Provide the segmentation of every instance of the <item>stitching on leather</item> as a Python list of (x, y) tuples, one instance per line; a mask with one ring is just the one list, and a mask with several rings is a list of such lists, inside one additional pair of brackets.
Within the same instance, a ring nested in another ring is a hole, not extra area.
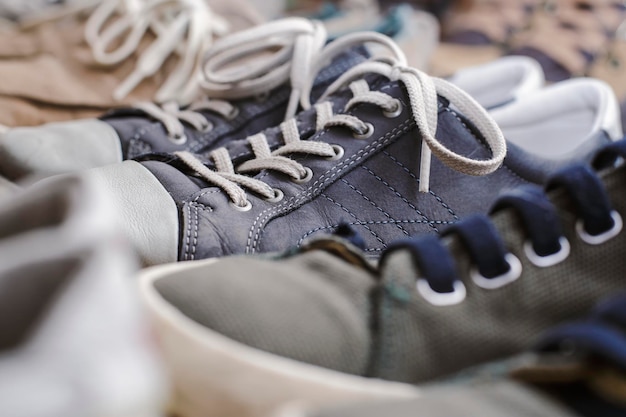
[(189, 250), (191, 231), (191, 221), (192, 223), (191, 214), (191, 204), (186, 204), (185, 207), (188, 213), (187, 220), (188, 218), (185, 236), (185, 240), (184, 253), (183, 260), (189, 260)]
[[(419, 180), (416, 175), (412, 172), (403, 164), (396, 158), (390, 154), (386, 151), (383, 151), (383, 154), (387, 155), (391, 159), (419, 184)], [(459, 218), (455, 213), (451, 207), (447, 204), (435, 193), (431, 190), (429, 190), (429, 194), (431, 194), (440, 204), (444, 208), (457, 220), (459, 220)]]
[[(367, 167), (363, 165), (361, 168), (365, 170), (373, 176), (384, 185), (411, 208), (419, 215), (424, 219), (430, 223), (430, 219), (425, 215), (412, 203), (405, 197), (388, 183), (383, 179)], [(438, 232), (437, 228), (431, 224), (431, 226), (434, 230)]]
[[(379, 211), (389, 219), (393, 220), (393, 217), (381, 207), (368, 197), (361, 191), (357, 189), (354, 185), (350, 184), (344, 177), (340, 180), (362, 197), (362, 198), (368, 202)], [(409, 233), (399, 224), (395, 224), (405, 235), (409, 236)]]
[[(392, 139), (407, 132), (415, 126), (414, 120), (410, 119), (395, 127), (380, 138), (372, 142), (359, 150), (349, 158), (334, 166), (323, 174), (308, 188), (304, 192), (292, 197), (288, 200), (278, 206), (266, 209), (257, 216), (249, 230), (246, 246), (246, 253), (255, 251), (258, 244), (261, 231), (261, 227), (257, 228), (257, 224), (265, 223), (270, 217), (284, 209), (288, 210), (303, 201), (312, 196), (322, 188), (326, 181), (330, 182), (344, 167), (351, 167), (366, 156), (376, 151), (387, 144)], [(319, 136), (320, 137), (329, 132), (324, 130)], [(255, 234), (254, 229), (257, 229)]]
[[(320, 196), (325, 198), (340, 208), (347, 213), (356, 220), (360, 221), (358, 217), (352, 212), (340, 203), (333, 199), (325, 193), (321, 193)], [(373, 236), (383, 245), (386, 247), (386, 244), (378, 234), (372, 230), (368, 226), (364, 225), (364, 226), (370, 233)]]

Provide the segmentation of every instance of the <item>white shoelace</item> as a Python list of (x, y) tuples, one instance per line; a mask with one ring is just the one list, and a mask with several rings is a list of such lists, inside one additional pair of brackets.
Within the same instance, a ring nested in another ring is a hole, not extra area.
[[(373, 126), (355, 116), (345, 113), (358, 104), (365, 103), (376, 105), (391, 117), (399, 112), (401, 104), (397, 99), (380, 91), (371, 91), (363, 76), (367, 74), (380, 74), (393, 81), (401, 81), (408, 93), (412, 116), (421, 133), (422, 147), (420, 166), (420, 192), (429, 192), (430, 164), (433, 152), (447, 167), (469, 175), (485, 175), (494, 171), (500, 166), (506, 153), (506, 143), (500, 129), (484, 108), (466, 93), (443, 79), (431, 77), (417, 70), (406, 66), (406, 58), (392, 40), (381, 34), (370, 32), (361, 32), (344, 36), (327, 45), (308, 71), (308, 79), (303, 81), (300, 99), (304, 109), (310, 108), (309, 96), (315, 76), (327, 60), (354, 44), (372, 42), (382, 45), (392, 52), (393, 59), (371, 60), (351, 68), (329, 86), (316, 105), (316, 130), (342, 125), (352, 130), (357, 140), (371, 136), (374, 132)], [(260, 133), (248, 138), (255, 157), (241, 164), (235, 169), (227, 150), (223, 147), (212, 151), (210, 155), (215, 165), (215, 170), (211, 170), (190, 152), (175, 152), (181, 161), (207, 182), (221, 188), (229, 197), (235, 206), (245, 210), (251, 206), (244, 189), (248, 189), (271, 201), (277, 201), (282, 193), (261, 180), (251, 176), (263, 170), (283, 172), (295, 181), (305, 182), (312, 176), (310, 169), (285, 155), (300, 153), (329, 158), (341, 157), (342, 149), (327, 143), (301, 139), (295, 119), (291, 118), (279, 125), (285, 144), (272, 152), (264, 134)], [(492, 152), (492, 157), (487, 160), (474, 160), (455, 153), (444, 146), (435, 137), (438, 118), (438, 94), (446, 98), (468, 118), (483, 135)], [(332, 105), (325, 98), (348, 84), (354, 97), (347, 103), (343, 113), (334, 115)]]
[[(142, 80), (155, 74), (170, 55), (179, 54), (180, 62), (156, 93), (154, 98), (156, 102), (167, 102), (172, 101), (184, 104), (188, 103), (196, 94), (202, 55), (216, 36), (223, 36), (228, 30), (228, 22), (211, 11), (205, 0), (103, 0), (90, 16), (85, 29), (85, 37), (92, 49), (95, 60), (103, 65), (113, 65), (123, 61), (136, 51), (145, 35), (150, 30), (157, 38), (139, 57), (135, 69), (118, 87), (113, 93), (114, 98), (120, 100), (129, 94)], [(121, 45), (115, 49), (108, 51), (112, 44), (121, 40)]]
[(187, 105), (197, 96), (203, 54), (216, 37), (225, 35), (229, 29), (229, 23), (223, 18), (212, 11), (204, 0), (77, 0), (64, 5), (46, 7), (25, 16), (19, 25), (32, 26), (79, 12), (91, 10), (85, 28), (85, 39), (91, 48), (94, 61), (105, 66), (112, 66), (121, 63), (136, 52), (147, 33), (151, 32), (156, 39), (138, 56), (134, 71), (112, 92), (113, 99), (122, 100), (146, 78), (153, 76), (167, 59), (175, 54), (179, 56), (179, 62), (155, 94), (153, 100), (159, 103), (174, 102)]
[(205, 53), (202, 66), (200, 88), (205, 97), (184, 110), (174, 104), (159, 106), (149, 103), (140, 103), (135, 106), (163, 124), (170, 139), (175, 143), (185, 143), (184, 122), (190, 124), (197, 130), (203, 131), (210, 123), (200, 110), (213, 110), (216, 106), (224, 111), (217, 111), (221, 115), (231, 115), (237, 110), (227, 101), (260, 96), (290, 80), (291, 90), (285, 120), (293, 117), (296, 113), (306, 81), (313, 63), (320, 54), (327, 38), (324, 26), (319, 22), (296, 17), (283, 19), (240, 31), (217, 40)]

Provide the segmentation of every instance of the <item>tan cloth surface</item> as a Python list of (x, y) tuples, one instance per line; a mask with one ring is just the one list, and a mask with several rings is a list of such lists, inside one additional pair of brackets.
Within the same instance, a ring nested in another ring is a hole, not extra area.
[[(113, 91), (134, 69), (139, 55), (152, 43), (154, 37), (150, 32), (146, 33), (138, 50), (126, 60), (117, 65), (104, 67), (94, 61), (91, 49), (84, 39), (85, 22), (89, 15), (88, 11), (78, 13), (31, 27), (0, 32), (0, 123), (9, 126), (31, 126), (48, 122), (97, 116), (114, 107), (127, 106), (138, 101), (152, 101), (155, 93), (178, 63), (178, 56), (170, 56), (157, 73), (145, 79), (122, 101), (116, 101), (112, 96)], [(252, 19), (260, 19), (253, 9), (249, 9), (244, 0), (212, 0), (210, 7), (230, 21), (232, 31), (252, 25)]]

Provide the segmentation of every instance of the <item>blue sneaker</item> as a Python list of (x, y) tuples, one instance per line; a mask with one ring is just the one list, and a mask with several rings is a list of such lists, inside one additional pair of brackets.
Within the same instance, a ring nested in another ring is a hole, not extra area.
[[(444, 80), (434, 79), (405, 65), (403, 55), (391, 40), (379, 34), (367, 32), (340, 38), (328, 46), (325, 52), (329, 56), (358, 41), (376, 39), (396, 54), (399, 63), (390, 64), (386, 61), (369, 61), (351, 68), (332, 84), (318, 103), (278, 126), (204, 154), (181, 152), (159, 155), (147, 155), (136, 160), (95, 170), (96, 174), (117, 198), (120, 209), (126, 213), (127, 229), (146, 264), (208, 258), (234, 254), (276, 251), (299, 245), (307, 239), (333, 229), (342, 221), (351, 224), (365, 237), (367, 255), (376, 259), (390, 242), (402, 237), (433, 233), (471, 213), (486, 211), (501, 190), (526, 183), (541, 183), (555, 168), (588, 158), (597, 147), (617, 138), (600, 128), (604, 123), (591, 123), (592, 128), (580, 132), (581, 140), (544, 133), (541, 125), (515, 125), (519, 138), (525, 126), (529, 134), (564, 143), (563, 152), (541, 157), (543, 144), (530, 152), (511, 142), (505, 161), (506, 144), (499, 128), (483, 107), (463, 92)], [(607, 115), (600, 113), (596, 115), (602, 122)]]

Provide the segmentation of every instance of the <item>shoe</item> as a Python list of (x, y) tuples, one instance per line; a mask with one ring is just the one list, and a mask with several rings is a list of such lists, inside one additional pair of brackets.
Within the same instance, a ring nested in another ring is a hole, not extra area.
[(86, 178), (67, 177), (48, 181), (19, 192), (0, 203), (0, 328), (0, 415), (10, 417), (92, 416), (97, 417), (156, 416), (163, 412), (168, 391), (159, 356), (149, 334), (149, 329), (132, 285), (137, 269), (137, 260), (115, 226), (115, 219), (110, 200)]
[[(305, 57), (310, 60), (320, 53), (326, 39), (322, 24), (299, 18), (290, 18), (258, 26), (221, 39), (214, 44), (203, 65), (205, 79), (203, 85), (204, 96), (188, 107), (181, 107), (173, 103), (160, 106), (153, 103), (140, 103), (130, 108), (113, 110), (99, 119), (89, 119), (47, 124), (43, 126), (11, 129), (0, 136), (0, 175), (14, 181), (30, 176), (45, 177), (119, 162), (153, 152), (172, 152), (184, 150), (200, 153), (206, 152), (223, 145), (234, 139), (241, 139), (278, 124), (295, 113), (300, 79), (306, 76), (305, 69), (291, 70), (295, 57)], [(349, 68), (366, 59), (367, 52), (362, 47), (345, 51), (322, 71), (316, 81), (313, 93), (316, 97), (335, 79)], [(262, 68), (261, 72), (249, 71), (241, 72), (245, 58), (275, 48), (277, 42), (285, 46), (262, 60), (254, 59), (250, 68)], [(241, 71), (235, 75), (230, 67), (236, 63)]]
[(275, 417), (358, 417), (380, 416), (399, 417), (428, 416), (456, 416), (477, 417), (506, 415), (512, 417), (560, 417), (621, 416), (626, 415), (626, 404), (623, 392), (615, 389), (624, 378), (626, 347), (625, 320), (626, 296), (622, 293), (599, 302), (589, 319), (560, 325), (542, 335), (533, 350), (510, 359), (468, 370), (454, 379), (425, 387), (420, 398), (415, 400), (381, 402), (377, 404), (365, 403), (318, 410), (308, 410), (301, 405), (285, 406)]
[(545, 77), (541, 65), (535, 60), (529, 57), (519, 56), (509, 56), (499, 58), (490, 62), (461, 69), (447, 79), (467, 93), (484, 107), (490, 110), (509, 104), (531, 94), (535, 93), (544, 87)]
[[(243, 23), (223, 17), (216, 12), (223, 9), (225, 14), (244, 4), (245, 0), (224, 1), (212, 0), (210, 9), (206, 0), (149, 1), (145, 0), (89, 0), (62, 3), (36, 9), (31, 14), (21, 15), (17, 22), (3, 26), (0, 41), (0, 77), (3, 81), (0, 87), (0, 123), (9, 127), (38, 125), (49, 122), (95, 117), (112, 108), (128, 106), (138, 101), (175, 102), (186, 105), (194, 98), (200, 69), (198, 65), (206, 48), (215, 38), (250, 25), (250, 21)], [(248, 7), (239, 7), (239, 16), (246, 15)]]
[(601, 173), (595, 174), (587, 165), (574, 165), (558, 171), (548, 180), (549, 195), (534, 185), (523, 185), (502, 195), (494, 204), (490, 219), (485, 215), (472, 215), (445, 230), (443, 238), (431, 235), (394, 241), (375, 265), (368, 257), (365, 236), (342, 232), (348, 239), (332, 236), (312, 240), (283, 252), (171, 264), (145, 269), (140, 276), (141, 296), (155, 326), (177, 393), (181, 415), (257, 415), (296, 399), (317, 406), (345, 401), (420, 396), (415, 385), (453, 374), (468, 367), (508, 357), (528, 349), (530, 341), (553, 325), (576, 318), (600, 298), (623, 289), (626, 266), (623, 255), (626, 243), (622, 217), (626, 210), (626, 166), (614, 167), (616, 158), (626, 156), (626, 141), (620, 141), (606, 147), (595, 162)]
[[(501, 190), (529, 182), (540, 183), (556, 168), (574, 161), (589, 159), (590, 151), (617, 138), (602, 130), (605, 118), (613, 115), (600, 112), (580, 135), (587, 139), (572, 141), (571, 137), (553, 136), (552, 123), (526, 126), (528, 134), (559, 142), (582, 144), (579, 148), (566, 147), (562, 154), (544, 158), (540, 148), (530, 153), (511, 143), (503, 166), (506, 145), (499, 129), (485, 110), (467, 95), (444, 80), (435, 80), (416, 70), (405, 66), (401, 51), (384, 35), (365, 32), (338, 39), (327, 47), (326, 53), (334, 53), (361, 38), (378, 40), (397, 53), (400, 65), (369, 61), (351, 68), (332, 84), (317, 104), (277, 127), (201, 155), (181, 152), (165, 155), (147, 155), (136, 160), (92, 170), (103, 187), (111, 191), (126, 222), (125, 229), (146, 265), (246, 253), (271, 252), (299, 245), (306, 239), (333, 229), (341, 222), (349, 223), (365, 236), (368, 255), (376, 259), (393, 239), (436, 231), (473, 212), (485, 212)], [(429, 165), (431, 148), (436, 156)], [(548, 134), (541, 136), (544, 125)]]
[[(507, 103), (491, 110), (490, 114), (504, 133), (509, 142), (520, 147), (529, 153), (550, 159), (567, 158), (575, 154), (593, 154), (599, 142), (590, 138), (597, 134), (598, 139), (606, 135), (614, 140), (620, 139), (623, 135), (620, 105), (611, 87), (603, 81), (591, 78), (580, 77), (553, 84), (532, 94), (526, 94)], [(491, 93), (495, 103), (504, 95), (493, 89)], [(489, 102), (489, 96), (482, 96), (484, 102)]]

